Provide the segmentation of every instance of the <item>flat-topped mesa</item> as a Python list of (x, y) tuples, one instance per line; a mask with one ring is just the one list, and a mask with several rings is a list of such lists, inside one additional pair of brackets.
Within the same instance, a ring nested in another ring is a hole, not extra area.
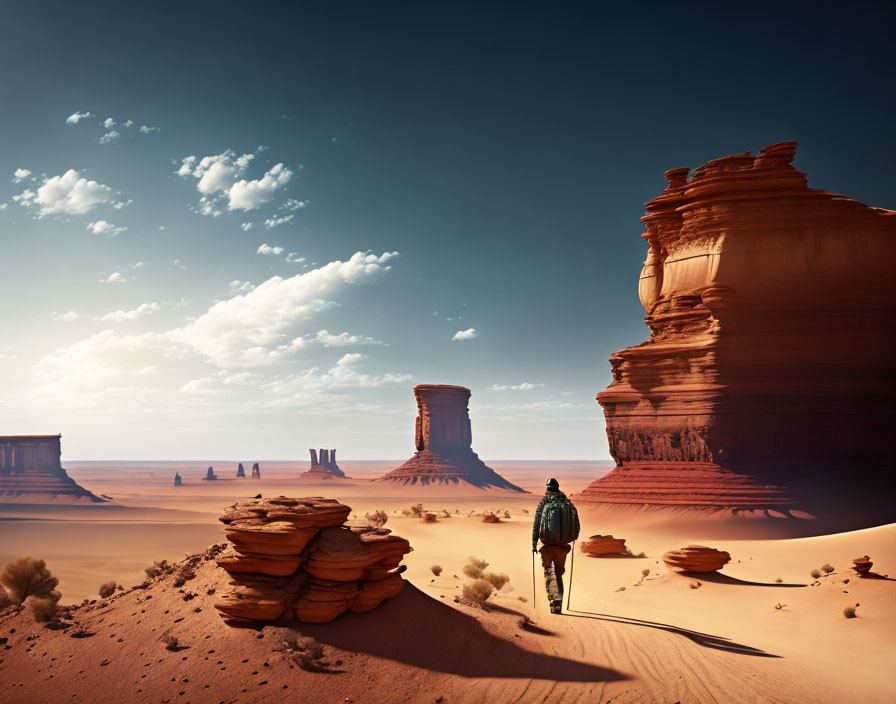
[(46, 501), (77, 501), (101, 503), (105, 500), (83, 488), (70, 478), (61, 464), (61, 435), (21, 435), (17, 436), (0, 436), (0, 503), (42, 503)]
[(604, 412), (610, 451), (618, 467), (591, 485), (576, 500), (605, 503), (754, 510), (802, 508), (816, 514), (842, 517), (858, 507), (869, 522), (896, 520), (891, 497), (894, 486), (894, 379), (891, 368), (896, 318), (896, 264), (891, 247), (896, 237), (896, 213), (807, 186), (806, 177), (791, 165), (797, 143), (790, 142), (712, 161), (692, 172), (677, 168), (666, 173), (667, 189), (645, 205), (647, 254), (638, 289), (651, 333), (647, 341), (611, 355), (612, 384), (597, 396)]
[(466, 387), (447, 385), (424, 385), (414, 387), (418, 411), (415, 428), (415, 444), (417, 451), (413, 457), (405, 463), (375, 481), (397, 483), (405, 485), (452, 485), (467, 484), (486, 489), (503, 489), (521, 492), (525, 491), (509, 482), (483, 463), (471, 447), (472, 438), (468, 404), (471, 393)]
[(336, 449), (327, 450), (322, 448), (318, 452), (314, 449), (309, 450), (311, 462), (309, 469), (305, 472), (299, 475), (300, 478), (307, 479), (322, 479), (347, 478), (336, 462)]

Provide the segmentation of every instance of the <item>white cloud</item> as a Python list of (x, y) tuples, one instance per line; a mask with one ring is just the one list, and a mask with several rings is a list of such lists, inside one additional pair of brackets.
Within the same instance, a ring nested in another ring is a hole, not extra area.
[(116, 284), (124, 282), (128, 280), (119, 272), (114, 272), (105, 279), (100, 279), (100, 282), (108, 284)]
[(241, 224), (241, 228), (245, 231), (249, 231), (250, 230), (254, 227), (254, 223), (250, 222), (245, 222)]
[(412, 379), (411, 375), (391, 373), (377, 376), (364, 373), (359, 370), (360, 364), (367, 357), (358, 353), (349, 353), (340, 358), (335, 365), (322, 374), (316, 366), (298, 374), (294, 374), (262, 386), (264, 390), (280, 395), (301, 394), (316, 391), (325, 391), (364, 388), (379, 388), (386, 385), (406, 383)]
[(294, 198), (290, 198), (281, 206), (281, 210), (292, 211), (298, 210), (307, 207), (307, 201), (300, 201)]
[(82, 112), (76, 112), (71, 115), (65, 119), (66, 124), (77, 124), (79, 121), (90, 118), (94, 116), (92, 113), (88, 112), (80, 113)]
[(242, 292), (240, 293), (248, 292), (254, 289), (256, 287), (248, 281), (232, 280), (228, 285), (230, 291), (235, 292)]
[(398, 256), (397, 252), (378, 254), (357, 252), (347, 261), (333, 261), (321, 267), (285, 279), (275, 276), (259, 285), (250, 292), (216, 303), (208, 311), (185, 325), (166, 334), (169, 339), (179, 342), (205, 356), (218, 367), (266, 365), (288, 357), (306, 346), (307, 341), (295, 335), (298, 327), (315, 314), (334, 305), (324, 297), (338, 294), (348, 286), (370, 283), (390, 269), (389, 261)]
[(202, 377), (190, 381), (183, 385), (179, 390), (180, 393), (189, 394), (209, 394), (220, 390), (220, 383), (210, 377)]
[(137, 308), (129, 311), (125, 311), (121, 310), (110, 312), (102, 316), (100, 320), (106, 322), (117, 322), (132, 321), (142, 316), (157, 312), (161, 308), (160, 304), (156, 302), (140, 304)]
[(452, 337), (452, 341), (464, 341), (473, 339), (478, 337), (478, 333), (475, 328), (468, 328), (468, 329), (461, 331), (456, 332), (454, 336)]
[(289, 252), (286, 257), (286, 261), (290, 263), (302, 263), (306, 261), (306, 257), (299, 257), (297, 252)]
[(117, 210), (120, 210), (131, 205), (133, 203), (133, 199), (129, 199), (126, 201), (119, 201), (112, 204), (112, 207)]
[(12, 196), (14, 200), (25, 206), (31, 206), (39, 209), (39, 216), (50, 214), (84, 215), (98, 205), (112, 201), (113, 193), (111, 188), (98, 182), (81, 177), (78, 171), (71, 169), (62, 175), (44, 179), (43, 183), (36, 192), (28, 189), (17, 196)]
[(159, 133), (161, 130), (157, 127), (142, 125), (139, 129), (140, 134), (148, 134)]
[(279, 225), (292, 221), (295, 215), (291, 214), (284, 216), (276, 216), (265, 220), (264, 223), (266, 229), (271, 229)]
[(107, 130), (111, 130), (116, 124), (115, 120), (110, 117), (105, 119), (103, 123), (103, 127)]
[(80, 316), (74, 311), (71, 310), (63, 314), (54, 312), (52, 316), (54, 320), (60, 320), (66, 323), (72, 322)]
[(128, 128), (132, 127), (134, 123), (133, 120), (128, 119), (130, 120), (126, 120), (123, 124), (123, 127)]
[(262, 255), (279, 255), (284, 252), (284, 248), (279, 246), (272, 246), (265, 243), (259, 246), (256, 253)]
[(344, 332), (337, 335), (330, 334), (327, 330), (320, 330), (314, 336), (310, 336), (306, 338), (309, 342), (315, 342), (327, 347), (339, 347), (361, 345), (380, 345), (385, 344), (380, 341), (370, 337), (354, 335)]
[(21, 168), (17, 168), (14, 173), (14, 176), (11, 183), (19, 183), (31, 175), (32, 172), (30, 170)]
[(242, 180), (235, 182), (230, 190), (230, 201), (228, 206), (230, 210), (240, 209), (244, 211), (252, 210), (270, 201), (276, 190), (290, 181), (293, 172), (285, 167), (282, 163), (278, 163), (267, 172), (258, 180)]
[(524, 382), (516, 385), (501, 385), (493, 384), (486, 389), (489, 391), (527, 391), (539, 388), (546, 386), (542, 383), (535, 384), (527, 382)]
[(119, 138), (121, 134), (115, 130), (110, 130), (103, 135), (99, 140), (99, 144), (107, 144)]
[(125, 226), (116, 226), (104, 220), (98, 220), (87, 225), (85, 229), (92, 232), (95, 235), (105, 235), (109, 237), (112, 237), (129, 229)]

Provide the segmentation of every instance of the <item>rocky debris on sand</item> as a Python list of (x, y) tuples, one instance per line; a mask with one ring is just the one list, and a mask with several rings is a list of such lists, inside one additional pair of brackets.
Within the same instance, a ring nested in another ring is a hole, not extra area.
[(352, 509), (334, 500), (316, 497), (298, 499), (279, 497), (238, 503), (226, 510), (220, 519), (226, 525), (225, 534), (232, 545), (216, 557), (217, 564), (229, 573), (231, 589), (221, 594), (215, 606), (229, 623), (235, 624), (278, 619), (291, 609), (299, 621), (310, 623), (330, 622), (346, 611), (359, 613), (371, 610), (400, 591), (403, 585), (401, 560), (411, 549), (407, 540), (391, 535), (391, 531), (357, 523), (344, 524)]
[(679, 550), (675, 550), (664, 553), (662, 557), (667, 566), (677, 570), (691, 572), (713, 572), (719, 570), (730, 561), (730, 553), (716, 549), (697, 545), (689, 545)]
[(861, 576), (869, 574), (873, 564), (868, 555), (864, 556), (853, 560), (853, 569)]
[(611, 535), (594, 535), (580, 545), (582, 552), (591, 556), (626, 554), (630, 554), (625, 544), (625, 539), (615, 538)]

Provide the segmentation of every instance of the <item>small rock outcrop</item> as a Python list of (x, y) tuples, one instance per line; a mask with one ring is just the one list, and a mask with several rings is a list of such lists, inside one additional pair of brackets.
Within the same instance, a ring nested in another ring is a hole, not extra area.
[(236, 475), (237, 478), (245, 478), (246, 476), (244, 468), (242, 463), (239, 463)]
[(175, 473), (174, 482), (174, 486), (181, 486), (182, 484), (182, 478), (178, 471)]
[(472, 439), (468, 405), (471, 393), (469, 389), (461, 386), (423, 384), (414, 388), (418, 411), (415, 428), (415, 443), (417, 451), (410, 460), (375, 481), (410, 486), (447, 485), (470, 485), (483, 489), (502, 489), (525, 493), (523, 489), (506, 480), (485, 464), (471, 448)]
[(226, 525), (225, 534), (232, 546), (217, 556), (217, 564), (231, 576), (231, 588), (221, 594), (215, 606), (232, 625), (279, 619), (289, 611), (299, 621), (309, 623), (329, 622), (345, 612), (364, 613), (397, 594), (403, 586), (401, 559), (411, 550), (408, 540), (392, 535), (388, 529), (376, 529), (368, 525), (343, 525), (351, 509), (335, 500), (318, 497), (300, 498), (279, 497), (238, 503), (226, 510), (220, 519)]
[(332, 449), (328, 450), (324, 449), (317, 450), (311, 449), (309, 450), (311, 462), (309, 469), (305, 472), (299, 475), (301, 479), (317, 479), (328, 480), (336, 478), (347, 478), (345, 474), (339, 467), (336, 461), (336, 450)]
[(861, 576), (869, 574), (873, 565), (873, 563), (867, 554), (864, 556), (853, 560), (853, 570)]
[(663, 554), (662, 558), (666, 565), (676, 570), (690, 572), (713, 572), (719, 570), (730, 561), (730, 553), (716, 549), (697, 545), (690, 545), (678, 550), (670, 551)]
[(14, 436), (0, 436), (0, 503), (13, 502), (41, 503), (49, 501), (77, 501), (101, 503), (105, 500), (82, 487), (70, 478), (61, 464), (61, 435), (18, 435)]
[(625, 544), (625, 539), (615, 538), (611, 535), (593, 535), (588, 540), (581, 543), (581, 548), (582, 552), (591, 556), (610, 555), (623, 555), (630, 554)]
[(211, 481), (219, 479), (216, 475), (212, 466), (208, 466), (207, 473), (203, 480), (206, 481)]
[(254, 478), (260, 478), (260, 470), (259, 463), (255, 462), (252, 467), (251, 472), (251, 477)]

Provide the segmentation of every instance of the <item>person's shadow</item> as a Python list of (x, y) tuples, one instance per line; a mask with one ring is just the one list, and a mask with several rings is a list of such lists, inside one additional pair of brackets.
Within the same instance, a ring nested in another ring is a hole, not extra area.
[(317, 641), (346, 651), (368, 654), (428, 670), (475, 678), (489, 677), (537, 679), (562, 682), (605, 682), (628, 680), (630, 676), (609, 668), (529, 650), (487, 632), (476, 619), (425, 595), (410, 583), (406, 583), (399, 595), (366, 614), (345, 614), (335, 621), (327, 624), (299, 624), (294, 627), (304, 635), (314, 637)]

